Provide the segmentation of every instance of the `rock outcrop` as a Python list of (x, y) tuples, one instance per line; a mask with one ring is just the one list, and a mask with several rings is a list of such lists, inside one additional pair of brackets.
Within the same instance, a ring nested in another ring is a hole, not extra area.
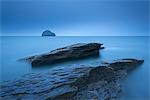
[(100, 46), (103, 44), (97, 43), (80, 43), (72, 45), (66, 47), (55, 49), (57, 50), (53, 50), (48, 53), (39, 55), (37, 55), (25, 58), (28, 61), (33, 65), (31, 66), (38, 66), (42, 65), (51, 64), (53, 63), (65, 61), (73, 59), (81, 58), (94, 55), (99, 55), (99, 49), (103, 49), (104, 48)]
[(110, 63), (100, 64), (96, 66), (82, 66), (65, 68), (61, 68), (53, 69), (52, 71), (44, 73), (35, 74), (31, 74), (23, 76), (22, 78), (15, 81), (11, 81), (4, 83), (1, 87), (0, 95), (2, 99), (3, 100), (17, 99), (34, 100), (34, 99), (39, 100), (89, 100), (93, 99), (100, 100), (104, 100), (115, 99), (121, 91), (121, 88), (119, 83), (119, 79), (124, 77), (129, 70), (133, 69), (144, 62), (144, 60), (128, 59), (123, 59), (121, 60), (117, 60)]
[(55, 33), (52, 32), (48, 30), (47, 30), (43, 32), (42, 35), (43, 36), (56, 36)]

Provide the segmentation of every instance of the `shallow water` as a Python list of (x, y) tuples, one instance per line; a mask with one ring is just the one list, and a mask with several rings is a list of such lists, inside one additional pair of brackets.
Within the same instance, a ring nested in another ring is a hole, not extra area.
[[(51, 69), (56, 68), (59, 66), (66, 67), (73, 67), (80, 64), (93, 64), (91, 65), (97, 64), (101, 61), (110, 61), (115, 59), (128, 58), (134, 58), (143, 59), (145, 60), (144, 64), (140, 66), (136, 69), (129, 73), (127, 77), (122, 81), (123, 93), (124, 94), (120, 97), (123, 99), (137, 100), (137, 99), (141, 100), (142, 99), (148, 99), (149, 97), (149, 92), (150, 88), (149, 85), (150, 81), (149, 79), (150, 75), (149, 73), (150, 69), (149, 58), (150, 55), (149, 50), (150, 48), (149, 43), (150, 43), (149, 39), (150, 37), (61, 37), (57, 36), (59, 37), (2, 37), (0, 38), (1, 42), (0, 41), (1, 47), (1, 51), (0, 55), (1, 59), (1, 67), (0, 65), (1, 73), (0, 71), (1, 78), (1, 82), (7, 81), (8, 80), (12, 80), (16, 79), (25, 74), (29, 73), (38, 72), (36, 73), (50, 71)], [(94, 42), (103, 43), (105, 48), (106, 49), (100, 51), (100, 55), (96, 57), (90, 57), (90, 58), (71, 61), (66, 62), (42, 67), (31, 67), (31, 65), (26, 62), (22, 61), (19, 61), (20, 58), (26, 57), (32, 55), (43, 53), (47, 52), (54, 49), (76, 43), (80, 43), (82, 42), (88, 43), (90, 42)]]

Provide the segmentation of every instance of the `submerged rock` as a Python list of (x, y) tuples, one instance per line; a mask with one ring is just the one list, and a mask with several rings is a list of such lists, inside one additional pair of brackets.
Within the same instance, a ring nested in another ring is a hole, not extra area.
[(124, 77), (128, 71), (136, 67), (144, 62), (144, 60), (128, 59), (124, 59), (120, 60), (117, 60), (107, 64), (103, 65), (104, 64), (100, 64), (97, 66), (80, 66), (73, 68), (72, 67), (66, 68), (54, 69), (51, 71), (46, 73), (32, 74), (26, 75), (24, 76), (20, 79), (14, 81), (10, 81), (5, 83), (1, 86), (0, 97), (1, 95), (2, 100), (19, 99), (42, 100), (48, 99), (53, 100), (89, 100), (93, 99), (100, 100), (104, 100), (115, 99), (121, 91), (121, 88), (119, 83), (119, 79)]
[(33, 56), (25, 58), (27, 61), (31, 62), (32, 66), (38, 66), (43, 65), (50, 64), (63, 61), (74, 59), (90, 56), (95, 55), (99, 55), (99, 49), (103, 49), (104, 48), (100, 46), (103, 44), (97, 43), (78, 43), (73, 45), (72, 45), (61, 48), (59, 48), (55, 50), (50, 51), (49, 53), (38, 55)]
[(48, 30), (47, 30), (43, 32), (42, 35), (43, 36), (56, 36), (55, 33), (52, 32)]

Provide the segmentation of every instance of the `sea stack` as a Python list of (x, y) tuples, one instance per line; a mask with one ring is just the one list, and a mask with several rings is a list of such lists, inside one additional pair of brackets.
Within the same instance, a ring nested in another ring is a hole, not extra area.
[(47, 30), (43, 32), (42, 35), (43, 36), (56, 36), (55, 33), (54, 33), (49, 30)]

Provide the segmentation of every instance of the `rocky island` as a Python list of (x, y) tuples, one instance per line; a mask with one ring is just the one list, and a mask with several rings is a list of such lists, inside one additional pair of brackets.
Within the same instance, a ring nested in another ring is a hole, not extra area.
[(12, 98), (15, 100), (115, 100), (121, 92), (121, 87), (119, 81), (122, 77), (123, 78), (130, 70), (135, 68), (144, 62), (144, 60), (130, 59), (122, 59), (120, 60), (116, 60), (111, 62), (105, 63), (99, 63), (99, 65), (95, 66), (78, 66), (78, 65), (74, 68), (71, 67), (62, 69), (63, 68), (58, 68), (46, 73), (35, 73), (26, 75), (19, 79), (18, 80), (5, 82), (5, 84), (1, 85), (1, 89), (0, 94), (2, 100), (12, 100)]
[(55, 33), (52, 32), (48, 30), (47, 30), (43, 32), (42, 35), (43, 36), (56, 36)]
[(95, 55), (99, 55), (99, 50), (105, 48), (101, 46), (104, 44), (96, 43), (79, 43), (75, 44), (61, 48), (56, 49), (44, 54), (37, 55), (29, 57), (23, 58), (28, 61), (33, 65), (31, 66), (39, 66), (49, 64), (65, 61), (73, 59), (77, 59), (90, 56)]

